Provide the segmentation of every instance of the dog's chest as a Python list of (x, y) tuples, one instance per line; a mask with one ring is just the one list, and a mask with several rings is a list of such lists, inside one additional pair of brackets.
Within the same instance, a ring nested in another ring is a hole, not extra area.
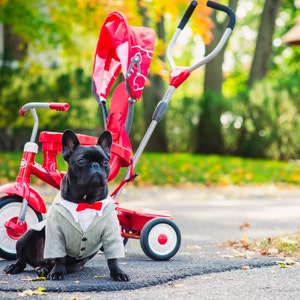
[(111, 198), (107, 198), (107, 199), (100, 201), (102, 202), (102, 206), (101, 210), (90, 209), (86, 209), (81, 211), (77, 211), (77, 207), (78, 205), (69, 201), (65, 200), (62, 201), (61, 204), (63, 206), (71, 213), (73, 218), (75, 222), (79, 224), (83, 232), (86, 232), (93, 221), (96, 217), (101, 217), (106, 206), (111, 202)]

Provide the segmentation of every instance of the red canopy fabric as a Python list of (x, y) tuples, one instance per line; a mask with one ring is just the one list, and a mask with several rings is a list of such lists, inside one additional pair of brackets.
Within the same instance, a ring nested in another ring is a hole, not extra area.
[(155, 33), (153, 29), (142, 27), (133, 27), (129, 26), (124, 16), (119, 12), (112, 12), (106, 19), (100, 31), (94, 59), (93, 76), (93, 92), (99, 104), (106, 99), (113, 84), (121, 71), (123, 73), (125, 81), (121, 82), (115, 89), (112, 95), (109, 112), (106, 122), (106, 129), (112, 133), (113, 141), (111, 152), (109, 181), (113, 179), (118, 174), (120, 167), (127, 167), (132, 164), (133, 153), (129, 138), (124, 126), (127, 117), (128, 107), (128, 98), (139, 99), (141, 96), (149, 70), (150, 64), (152, 59), (155, 39)]
[[(120, 71), (122, 70), (124, 77), (127, 81), (128, 92), (133, 99), (140, 99), (149, 70), (149, 67), (152, 59), (155, 37), (155, 33), (153, 29), (145, 27), (135, 27), (129, 26), (123, 14), (119, 12), (113, 12), (108, 15), (100, 32), (94, 60), (93, 75), (93, 83), (94, 93), (99, 99), (106, 100), (112, 86)], [(138, 59), (140, 66), (140, 73), (136, 64), (130, 69), (130, 74), (127, 74), (130, 65), (133, 58)]]
[(110, 181), (115, 178), (119, 171), (120, 167), (128, 167), (132, 161), (133, 153), (132, 148), (129, 137), (125, 130), (124, 125), (126, 121), (127, 114), (128, 108), (128, 100), (129, 96), (126, 91), (125, 85), (125, 81), (123, 81), (115, 88), (112, 97), (111, 105), (110, 109), (110, 113), (107, 119), (107, 124), (106, 129), (112, 133), (113, 143), (111, 151), (110, 166), (110, 173), (108, 179)]

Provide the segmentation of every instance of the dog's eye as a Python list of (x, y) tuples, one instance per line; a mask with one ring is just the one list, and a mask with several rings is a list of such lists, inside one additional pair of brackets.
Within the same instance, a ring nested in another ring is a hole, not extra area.
[(83, 165), (84, 165), (86, 161), (84, 161), (86, 160), (82, 158), (77, 160), (78, 165), (82, 166)]
[(106, 167), (110, 166), (109, 165), (109, 161), (105, 160), (101, 163)]

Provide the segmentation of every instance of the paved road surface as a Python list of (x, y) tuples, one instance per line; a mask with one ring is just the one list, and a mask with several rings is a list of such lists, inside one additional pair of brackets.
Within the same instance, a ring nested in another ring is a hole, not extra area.
[[(68, 276), (65, 281), (57, 282), (46, 281), (34, 282), (25, 280), (36, 276), (30, 267), (26, 272), (15, 276), (7, 276), (1, 271), (0, 276), (0, 299), (17, 299), (22, 297), (18, 293), (28, 289), (34, 290), (43, 286), (48, 295), (30, 297), (30, 299), (70, 299), (74, 298), (83, 299), (191, 299), (300, 299), (300, 289), (299, 285), (300, 269), (297, 263), (292, 267), (280, 268), (277, 262), (285, 259), (274, 257), (267, 257), (252, 253), (240, 253), (233, 250), (219, 247), (220, 244), (231, 239), (241, 239), (245, 233), (250, 239), (257, 239), (289, 233), (299, 232), (300, 209), (299, 204), (300, 188), (279, 188), (274, 186), (258, 187), (195, 188), (187, 189), (159, 188), (143, 189), (129, 188), (124, 191), (120, 199), (121, 205), (129, 208), (142, 207), (153, 209), (166, 209), (170, 211), (181, 231), (182, 237), (182, 246), (174, 258), (166, 262), (151, 261), (142, 251), (138, 240), (130, 240), (126, 246), (126, 258), (121, 260), (122, 268), (130, 274), (132, 280), (128, 283), (116, 283), (110, 280), (105, 261), (101, 254), (88, 263), (82, 272)], [(247, 230), (241, 231), (240, 226), (245, 223), (251, 224)], [(0, 272), (8, 262), (1, 260)]]

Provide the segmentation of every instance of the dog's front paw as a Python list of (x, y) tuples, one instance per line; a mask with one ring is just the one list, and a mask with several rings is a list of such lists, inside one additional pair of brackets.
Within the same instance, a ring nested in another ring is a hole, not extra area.
[(35, 270), (38, 276), (41, 277), (47, 277), (51, 270), (49, 267), (43, 266), (39, 266), (35, 268)]
[(63, 280), (66, 274), (66, 269), (64, 265), (55, 265), (49, 274), (48, 273), (47, 279), (56, 281), (59, 280)]
[(121, 273), (117, 274), (111, 274), (111, 278), (115, 281), (123, 282), (127, 282), (130, 281), (130, 277), (126, 274), (124, 273)]
[(25, 264), (17, 263), (15, 264), (11, 264), (5, 267), (4, 272), (7, 274), (18, 274), (22, 272), (25, 268), (26, 266)]
[(56, 281), (60, 280), (63, 280), (65, 276), (65, 273), (63, 272), (52, 272), (52, 271), (48, 274), (47, 279), (50, 280)]
[(117, 259), (108, 259), (107, 261), (110, 272), (110, 274), (111, 278), (115, 281), (117, 281), (122, 282), (120, 281), (126, 282), (130, 281), (130, 280), (129, 276), (120, 269), (117, 262)]

